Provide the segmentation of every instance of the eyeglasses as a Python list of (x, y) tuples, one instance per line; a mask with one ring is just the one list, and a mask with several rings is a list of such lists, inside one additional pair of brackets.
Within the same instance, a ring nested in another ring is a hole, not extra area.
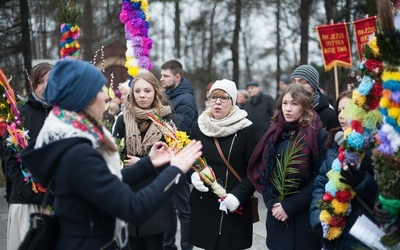
[(218, 99), (219, 99), (221, 103), (225, 103), (229, 101), (232, 98), (229, 96), (210, 96), (209, 99), (210, 102), (216, 102), (217, 100)]
[(308, 84), (308, 81), (305, 80), (300, 78), (301, 79), (291, 79), (291, 83), (299, 83), (305, 85), (303, 84)]

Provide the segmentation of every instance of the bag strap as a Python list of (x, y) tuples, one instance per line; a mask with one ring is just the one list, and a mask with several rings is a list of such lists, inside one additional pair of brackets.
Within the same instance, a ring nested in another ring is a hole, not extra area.
[(41, 206), (42, 208), (46, 208), (47, 204), (48, 196), (49, 198), (50, 191), (53, 185), (53, 178), (54, 174), (52, 174), (49, 180), (49, 183), (48, 183), (46, 188), (46, 192), (42, 201)]
[(242, 179), (239, 174), (238, 174), (227, 160), (223, 154), (221, 148), (217, 139), (218, 138), (213, 138), (218, 151), (220, 156), (226, 165), (235, 176), (241, 183)]

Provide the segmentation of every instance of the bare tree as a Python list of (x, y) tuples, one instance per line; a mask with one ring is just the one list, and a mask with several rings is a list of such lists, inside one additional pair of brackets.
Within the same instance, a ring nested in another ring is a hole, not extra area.
[[(26, 0), (20, 0), (20, 7), (21, 29), (21, 47), (20, 47), (23, 55), (24, 61), (24, 68), (29, 71), (31, 70), (32, 66), (31, 43), (30, 37), (29, 16), (29, 8), (28, 1)], [(30, 86), (28, 78), (26, 76), (25, 81), (25, 89), (26, 89), (28, 93), (30, 89)]]

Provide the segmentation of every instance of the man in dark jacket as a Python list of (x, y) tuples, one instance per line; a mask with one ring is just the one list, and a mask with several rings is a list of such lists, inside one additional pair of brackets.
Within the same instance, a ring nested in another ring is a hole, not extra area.
[[(176, 60), (171, 60), (164, 63), (161, 67), (161, 83), (164, 88), (174, 109), (179, 122), (179, 129), (186, 132), (189, 136), (193, 123), (198, 119), (198, 111), (194, 95), (194, 91), (193, 87), (189, 81), (183, 77), (183, 68), (181, 63)], [(189, 200), (190, 192), (189, 184), (188, 184), (181, 187), (172, 197), (172, 202), (178, 214), (181, 224), (181, 246), (182, 250), (190, 250), (194, 248), (188, 241), (190, 210)], [(164, 233), (164, 249), (177, 249), (175, 242), (176, 227), (177, 222), (175, 217), (174, 222), (174, 228)]]
[(334, 108), (330, 104), (324, 95), (320, 92), (319, 87), (319, 74), (317, 70), (313, 66), (309, 65), (301, 65), (294, 70), (291, 76), (291, 83), (299, 83), (303, 85), (313, 96), (313, 105), (314, 109), (318, 114), (323, 124), (323, 127), (328, 131), (339, 126), (339, 122), (335, 113)]
[(275, 108), (275, 103), (274, 99), (270, 96), (262, 93), (259, 83), (255, 81), (251, 81), (246, 84), (246, 89), (249, 94), (250, 98), (246, 103), (244, 108), (248, 115), (248, 119), (253, 122), (254, 125), (259, 138), (261, 139), (265, 132), (269, 127), (271, 118), (274, 112)]

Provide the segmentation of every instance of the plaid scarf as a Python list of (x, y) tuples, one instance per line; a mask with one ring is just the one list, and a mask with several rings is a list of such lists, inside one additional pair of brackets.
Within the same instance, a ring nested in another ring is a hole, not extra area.
[(270, 180), (273, 169), (276, 164), (276, 159), (275, 146), (283, 131), (295, 131), (295, 134), (298, 133), (298, 138), (302, 138), (301, 143), (305, 144), (304, 145), (299, 153), (303, 155), (299, 160), (305, 162), (296, 166), (300, 171), (300, 173), (310, 167), (310, 162), (311, 162), (318, 157), (318, 142), (317, 140), (319, 132), (322, 127), (322, 123), (319, 117), (315, 111), (313, 111), (314, 118), (311, 125), (312, 126), (300, 126), (298, 122), (293, 123), (289, 123), (284, 119), (282, 111), (278, 117), (278, 121), (272, 124), (255, 148), (249, 162), (247, 175), (250, 180), (257, 191), (264, 194), (264, 190), (271, 193), (270, 195), (266, 194), (268, 196), (272, 195), (273, 189), (265, 187), (272, 187)]

